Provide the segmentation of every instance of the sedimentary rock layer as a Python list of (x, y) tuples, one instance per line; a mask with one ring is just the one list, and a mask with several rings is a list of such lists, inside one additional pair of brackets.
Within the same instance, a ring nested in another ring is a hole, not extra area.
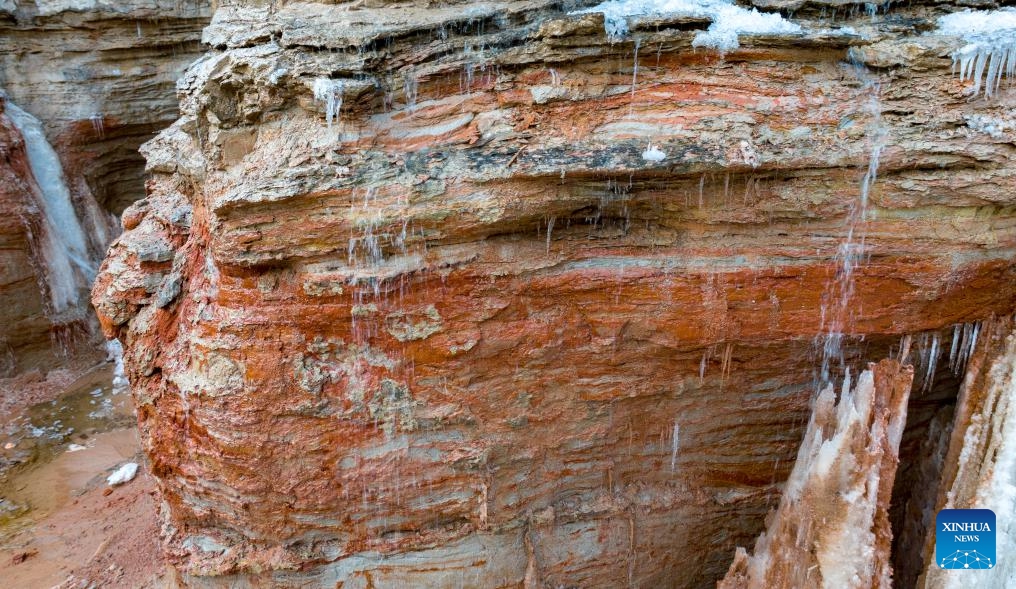
[(45, 123), (50, 140), (57, 146), (68, 174), (78, 192), (89, 191), (109, 210), (118, 214), (131, 202), (143, 196), (143, 161), (137, 153), (138, 146), (177, 117), (177, 102), (173, 86), (183, 69), (201, 53), (200, 33), (211, 17), (207, 0), (130, 0), (125, 2), (81, 1), (27, 1), (17, 2), (15, 7), (0, 8), (0, 85), (13, 100)]
[(143, 161), (137, 147), (178, 116), (174, 80), (200, 52), (200, 31), (210, 18), (208, 2), (138, 1), (126, 2), (34, 2), (0, 3), (0, 86), (5, 98), (39, 120), (45, 135), (25, 137), (5, 132), (1, 146), (6, 153), (20, 152), (25, 145), (53, 144), (61, 167), (40, 179), (19, 172), (20, 182), (6, 184), (0, 208), (7, 261), (4, 272), (11, 275), (0, 286), (0, 297), (11, 303), (0, 307), (0, 345), (4, 358), (0, 376), (32, 369), (47, 369), (64, 361), (76, 342), (92, 347), (96, 332), (86, 296), (68, 310), (51, 304), (52, 280), (74, 281), (67, 268), (47, 268), (46, 226), (55, 224), (43, 208), (39, 219), (24, 211), (40, 208), (39, 187), (62, 177), (84, 233), (84, 251), (74, 251), (80, 265), (92, 267), (89, 280), (119, 226), (115, 217), (130, 203), (144, 196)]
[[(18, 354), (24, 357), (42, 355), (50, 346), (50, 324), (47, 320), (45, 305), (45, 285), (43, 270), (33, 254), (32, 236), (44, 232), (44, 222), (34, 194), (35, 186), (21, 136), (17, 129), (6, 117), (0, 114), (0, 177), (0, 202), (4, 214), (0, 215), (0, 305), (5, 311), (4, 345), (13, 349), (16, 344)], [(0, 369), (5, 372), (14, 370), (13, 352), (3, 353)]]
[(709, 587), (726, 573), (735, 547), (752, 545), (797, 456), (824, 348), (835, 376), (898, 352), (901, 337), (946, 338), (939, 330), (1012, 311), (1016, 227), (1012, 133), (988, 134), (970, 116), (1006, 118), (1010, 91), (976, 101), (950, 70), (955, 38), (922, 34), (945, 8), (914, 5), (839, 30), (805, 10), (799, 35), (741, 37), (740, 48), (723, 55), (690, 47), (702, 18), (633, 18), (629, 39), (608, 40), (600, 14), (572, 15), (557, 1), (225, 4), (204, 34), (213, 49), (181, 78), (181, 118), (143, 148), (149, 169), (148, 197), (125, 210), (123, 235), (111, 249), (92, 295), (107, 333), (124, 341), (145, 446), (163, 495), (167, 551), (190, 585), (333, 583), (347, 586)]

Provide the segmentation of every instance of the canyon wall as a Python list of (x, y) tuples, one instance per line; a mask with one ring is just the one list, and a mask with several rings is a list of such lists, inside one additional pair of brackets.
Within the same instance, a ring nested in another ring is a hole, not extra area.
[[(56, 218), (45, 213), (43, 193), (51, 185), (65, 183), (75, 214), (51, 227), (64, 235), (81, 227), (84, 250), (75, 251), (80, 266), (90, 268), (80, 286), (84, 294), (110, 241), (119, 231), (118, 216), (129, 203), (144, 197), (144, 163), (137, 148), (179, 116), (174, 82), (186, 66), (201, 53), (200, 31), (210, 18), (209, 3), (202, 1), (135, 0), (124, 2), (38, 1), (0, 2), (0, 85), (6, 101), (25, 111), (33, 129), (27, 138), (17, 127), (6, 126), (2, 146), (6, 154), (52, 147), (58, 155), (57, 168), (36, 179), (29, 168), (18, 169), (18, 162), (7, 163), (19, 180), (5, 184), (1, 201), (4, 274), (0, 281), (1, 319), (6, 325), (0, 334), (0, 376), (59, 365), (94, 345), (97, 334), (87, 296), (77, 296), (67, 308), (52, 301), (55, 280), (72, 280), (67, 268), (49, 266), (53, 261), (45, 240), (54, 237), (39, 229)], [(32, 218), (32, 211), (41, 211), (41, 218)]]
[[(4, 115), (0, 115), (0, 198), (5, 214), (0, 215), (0, 308), (4, 309), (4, 340), (16, 342), (18, 356), (42, 356), (51, 346), (50, 335), (51, 324), (46, 317), (45, 276), (33, 253), (32, 235), (43, 231), (44, 220), (34, 192), (34, 181), (19, 131)], [(1, 367), (7, 372), (15, 369), (14, 347), (4, 350)]]
[[(632, 17), (623, 36), (608, 37), (602, 13), (568, 14), (593, 2), (223, 2), (203, 35), (210, 48), (179, 80), (181, 117), (141, 149), (148, 162), (147, 198), (125, 208), (122, 235), (110, 249), (92, 293), (105, 333), (123, 341), (145, 449), (160, 485), (166, 552), (188, 586), (708, 587), (725, 576), (738, 547), (752, 548), (795, 463), (816, 391), (889, 356), (915, 369), (905, 431), (873, 442), (894, 459), (885, 439), (901, 441), (899, 476), (908, 481), (939, 474), (915, 449), (941, 441), (963, 374), (983, 323), (1016, 309), (1016, 185), (1011, 108), (1016, 96), (1004, 85), (991, 95), (953, 73), (953, 53), (964, 40), (934, 33), (936, 18), (956, 7), (917, 3), (870, 15), (853, 10), (831, 20), (822, 1), (790, 6), (801, 31), (743, 36), (722, 52), (695, 45), (711, 19), (699, 16)], [(885, 481), (877, 484), (878, 549), (888, 548)], [(891, 501), (921, 511), (931, 499), (899, 484)], [(894, 558), (902, 574), (917, 578), (922, 559)], [(926, 530), (917, 527), (896, 544), (920, 547)]]

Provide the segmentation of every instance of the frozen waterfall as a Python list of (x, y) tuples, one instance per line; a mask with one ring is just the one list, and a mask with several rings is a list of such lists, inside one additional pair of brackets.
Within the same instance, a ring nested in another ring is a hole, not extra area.
[(79, 302), (81, 287), (87, 285), (94, 276), (95, 269), (89, 258), (86, 235), (72, 203), (70, 191), (66, 183), (60, 161), (57, 154), (46, 138), (40, 121), (8, 100), (6, 104), (6, 115), (18, 129), (23, 137), (30, 167), (41, 194), (40, 204), (45, 222), (44, 232), (39, 247), (43, 256), (52, 309), (53, 313), (60, 313), (76, 307)]

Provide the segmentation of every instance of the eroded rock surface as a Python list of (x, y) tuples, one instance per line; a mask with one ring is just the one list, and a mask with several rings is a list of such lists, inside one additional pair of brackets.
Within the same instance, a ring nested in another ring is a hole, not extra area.
[[(28, 168), (13, 171), (18, 177), (2, 186), (0, 239), (3, 243), (4, 279), (0, 285), (0, 320), (5, 326), (0, 332), (0, 378), (34, 369), (48, 370), (96, 347), (97, 330), (85, 295), (68, 309), (52, 304), (53, 278), (69, 280), (67, 268), (48, 267), (47, 225), (53, 225), (52, 213), (44, 209), (39, 187), (61, 176), (69, 191), (78, 224), (84, 229), (83, 247), (73, 252), (79, 266), (90, 267), (81, 287), (86, 291), (109, 242), (119, 231), (118, 215), (130, 203), (144, 196), (144, 162), (137, 148), (178, 117), (174, 83), (187, 64), (199, 56), (201, 28), (211, 19), (207, 1), (137, 0), (122, 2), (40, 0), (0, 3), (0, 88), (3, 98), (42, 122), (43, 136), (25, 138), (16, 128), (6, 127), (0, 147), (4, 154), (23, 153), (26, 144), (47, 142), (57, 151), (61, 169), (43, 178), (34, 178)], [(67, 219), (61, 217), (59, 231), (72, 232)], [(16, 390), (17, 383), (0, 384)], [(8, 159), (7, 165), (17, 167), (17, 162)]]
[[(150, 173), (147, 198), (124, 211), (125, 234), (113, 245), (92, 294), (105, 330), (124, 341), (144, 442), (163, 496), (167, 552), (190, 586), (296, 585), (476, 587), (707, 587), (723, 577), (738, 546), (752, 546), (797, 457), (824, 350), (834, 350), (833, 376), (899, 352), (901, 338), (948, 339), (952, 326), (1012, 312), (1016, 226), (1012, 132), (986, 133), (971, 116), (1005, 118), (1015, 95), (1005, 88), (987, 102), (951, 73), (954, 38), (925, 34), (950, 6), (919, 4), (834, 23), (802, 9), (800, 35), (741, 37), (739, 49), (723, 55), (690, 47), (702, 19), (634, 18), (628, 40), (608, 41), (600, 15), (569, 16), (558, 1), (500, 2), (222, 3), (203, 37), (214, 48), (179, 80), (181, 118), (143, 148)], [(936, 379), (936, 368), (914, 348), (919, 382)]]
[(45, 230), (38, 201), (34, 194), (34, 182), (20, 133), (7, 117), (0, 113), (0, 213), (0, 305), (4, 310), (5, 329), (2, 343), (10, 352), (4, 355), (4, 362), (0, 367), (3, 373), (14, 370), (13, 352), (23, 357), (33, 357), (45, 354), (51, 344), (49, 335), (52, 325), (47, 319), (44, 272), (33, 253), (32, 236)]

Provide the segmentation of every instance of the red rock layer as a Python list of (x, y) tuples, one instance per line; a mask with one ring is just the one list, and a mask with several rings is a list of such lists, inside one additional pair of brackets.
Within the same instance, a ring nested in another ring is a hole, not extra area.
[[(860, 73), (842, 66), (849, 44), (869, 41), (810, 31), (792, 39), (748, 39), (725, 59), (689, 48), (695, 22), (655, 22), (638, 28), (640, 67), (634, 72), (634, 42), (609, 43), (595, 17), (567, 17), (551, 2), (504, 2), (494, 12), (463, 17), (460, 5), (336, 6), (297, 3), (281, 7), (223, 6), (205, 35), (218, 49), (193, 65), (180, 83), (182, 119), (143, 148), (151, 173), (147, 199), (129, 208), (92, 294), (107, 334), (124, 340), (145, 445), (163, 495), (167, 551), (190, 585), (484, 586), (701, 587), (722, 578), (734, 550), (757, 537), (797, 454), (830, 310), (842, 314), (846, 366), (888, 356), (902, 336), (1011, 311), (1015, 307), (1012, 145), (963, 125), (964, 113), (1000, 115), (1002, 103), (968, 103), (950, 69), (947, 38), (907, 36), (881, 20), (879, 33), (924, 45), (905, 54), (907, 67)], [(864, 249), (843, 305), (834, 286), (849, 218)], [(884, 140), (882, 164), (865, 216), (857, 216), (861, 180), (875, 146)], [(314, 86), (344, 98), (330, 127)], [(667, 154), (658, 164), (641, 157), (650, 141)]]

